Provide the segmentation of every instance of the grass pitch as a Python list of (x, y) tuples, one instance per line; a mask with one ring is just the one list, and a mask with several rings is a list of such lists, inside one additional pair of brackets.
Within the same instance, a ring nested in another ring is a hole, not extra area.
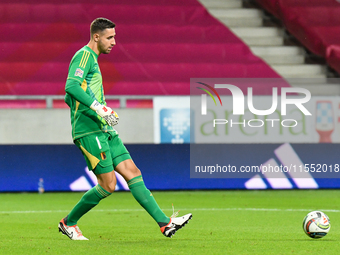
[[(60, 219), (65, 216), (80, 198), (83, 193), (53, 193), (37, 194), (29, 193), (7, 194), (0, 194), (0, 254), (158, 254), (292, 254), (339, 254), (340, 246), (340, 190), (291, 190), (287, 191), (207, 191), (173, 192), (153, 192), (154, 196), (167, 215), (172, 215), (171, 203), (175, 203), (175, 209), (180, 210), (180, 215), (191, 212), (194, 218), (171, 239), (163, 236), (154, 220), (142, 209), (129, 192), (118, 192), (103, 200), (98, 206), (83, 217), (78, 224), (83, 233), (90, 241), (72, 241), (57, 231), (57, 226)], [(322, 210), (330, 217), (331, 229), (326, 237), (316, 240), (310, 238), (302, 231), (302, 221), (305, 215), (311, 210)]]

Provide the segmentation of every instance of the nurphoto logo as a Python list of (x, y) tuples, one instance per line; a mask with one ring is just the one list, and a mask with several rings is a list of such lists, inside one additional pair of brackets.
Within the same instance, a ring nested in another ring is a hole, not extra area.
[[(281, 110), (281, 115), (285, 116), (287, 113), (287, 105), (295, 105), (305, 116), (312, 115), (303, 104), (309, 102), (311, 98), (311, 94), (309, 90), (303, 88), (291, 87), (282, 87), (281, 90), (280, 104)], [(227, 89), (232, 93), (233, 115), (245, 115), (245, 96), (240, 88), (234, 85), (228, 84), (215, 84), (214, 87), (208, 85), (201, 82), (196, 82), (208, 88), (216, 95), (220, 102), (221, 106), (223, 106), (221, 98), (216, 89)], [(247, 89), (247, 104), (249, 111), (255, 115), (261, 115), (259, 116), (269, 115), (273, 113), (277, 110), (279, 102), (278, 88), (274, 87), (272, 89), (272, 99), (271, 108), (264, 110), (259, 110), (254, 107), (253, 92), (253, 88), (249, 87)], [(247, 121), (248, 126), (253, 127), (260, 127), (264, 125), (264, 121), (271, 123), (273, 128), (275, 122), (280, 122), (283, 127), (295, 127), (298, 122), (294, 119), (271, 119), (265, 118), (265, 120), (257, 119), (252, 119)], [(232, 120), (222, 119), (213, 119), (213, 126), (220, 125), (226, 125), (228, 122), (231, 125), (241, 125), (246, 126), (246, 119), (241, 122), (233, 122)], [(207, 115), (207, 98), (206, 94), (201, 94), (201, 115)], [(287, 93), (296, 93), (303, 96), (302, 98), (287, 98)], [(206, 92), (213, 100), (216, 106), (217, 104), (215, 99), (209, 90), (200, 87), (196, 87)]]

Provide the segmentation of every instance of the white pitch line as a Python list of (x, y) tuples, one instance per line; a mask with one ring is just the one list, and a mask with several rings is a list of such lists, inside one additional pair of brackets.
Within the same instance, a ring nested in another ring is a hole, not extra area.
[[(267, 208), (184, 208), (180, 210), (183, 211), (266, 211), (270, 212), (274, 211), (283, 212), (308, 212), (313, 211), (318, 209), (289, 209)], [(35, 210), (31, 210), (29, 211), (0, 211), (0, 214), (19, 214), (40, 213), (67, 213), (71, 211), (69, 210), (40, 210), (33, 211)], [(94, 209), (91, 211), (96, 212), (135, 212), (144, 211), (144, 209)], [(335, 212), (339, 214), (340, 210), (328, 209), (319, 209), (320, 211), (329, 212)], [(163, 209), (163, 211), (170, 211), (173, 209)]]

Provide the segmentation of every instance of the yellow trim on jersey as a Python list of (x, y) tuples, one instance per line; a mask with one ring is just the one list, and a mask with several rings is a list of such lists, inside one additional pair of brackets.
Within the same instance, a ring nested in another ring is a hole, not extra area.
[(74, 117), (73, 118), (75, 121), (74, 121), (72, 130), (73, 132), (73, 136), (75, 136), (75, 131), (76, 118), (76, 114), (78, 110), (80, 102), (76, 101), (76, 108), (74, 113)]
[(84, 51), (81, 59), (79, 65), (80, 68), (82, 65), (83, 60), (85, 55), (86, 55), (86, 51)]
[(96, 169), (95, 168), (100, 161), (100, 160), (87, 151), (80, 143), (80, 148), (82, 151), (86, 156), (90, 162), (91, 164), (92, 169)]
[(85, 79), (84, 79), (81, 85), (81, 87), (86, 93), (87, 87), (87, 83)]
[[(73, 133), (73, 138), (75, 135), (75, 131), (76, 119), (77, 121), (76, 116), (77, 112), (80, 104), (80, 102), (76, 101), (76, 106), (73, 119), (75, 120), (73, 124), (73, 129), (72, 127)], [(81, 83), (81, 88), (86, 92), (87, 87), (87, 83), (85, 79), (84, 78), (82, 85)]]
[(87, 62), (90, 55), (90, 52), (86, 51), (84, 51), (83, 55), (80, 62), (79, 67), (84, 68), (86, 67)]

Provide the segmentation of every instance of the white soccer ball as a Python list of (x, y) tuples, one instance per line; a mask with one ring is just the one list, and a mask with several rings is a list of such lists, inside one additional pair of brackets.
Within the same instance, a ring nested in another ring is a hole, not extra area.
[(324, 213), (320, 211), (313, 211), (309, 213), (308, 213), (306, 217), (304, 218), (303, 223), (303, 229), (308, 236), (312, 238), (321, 238), (325, 236), (329, 231), (331, 226), (330, 221), (327, 215)]

